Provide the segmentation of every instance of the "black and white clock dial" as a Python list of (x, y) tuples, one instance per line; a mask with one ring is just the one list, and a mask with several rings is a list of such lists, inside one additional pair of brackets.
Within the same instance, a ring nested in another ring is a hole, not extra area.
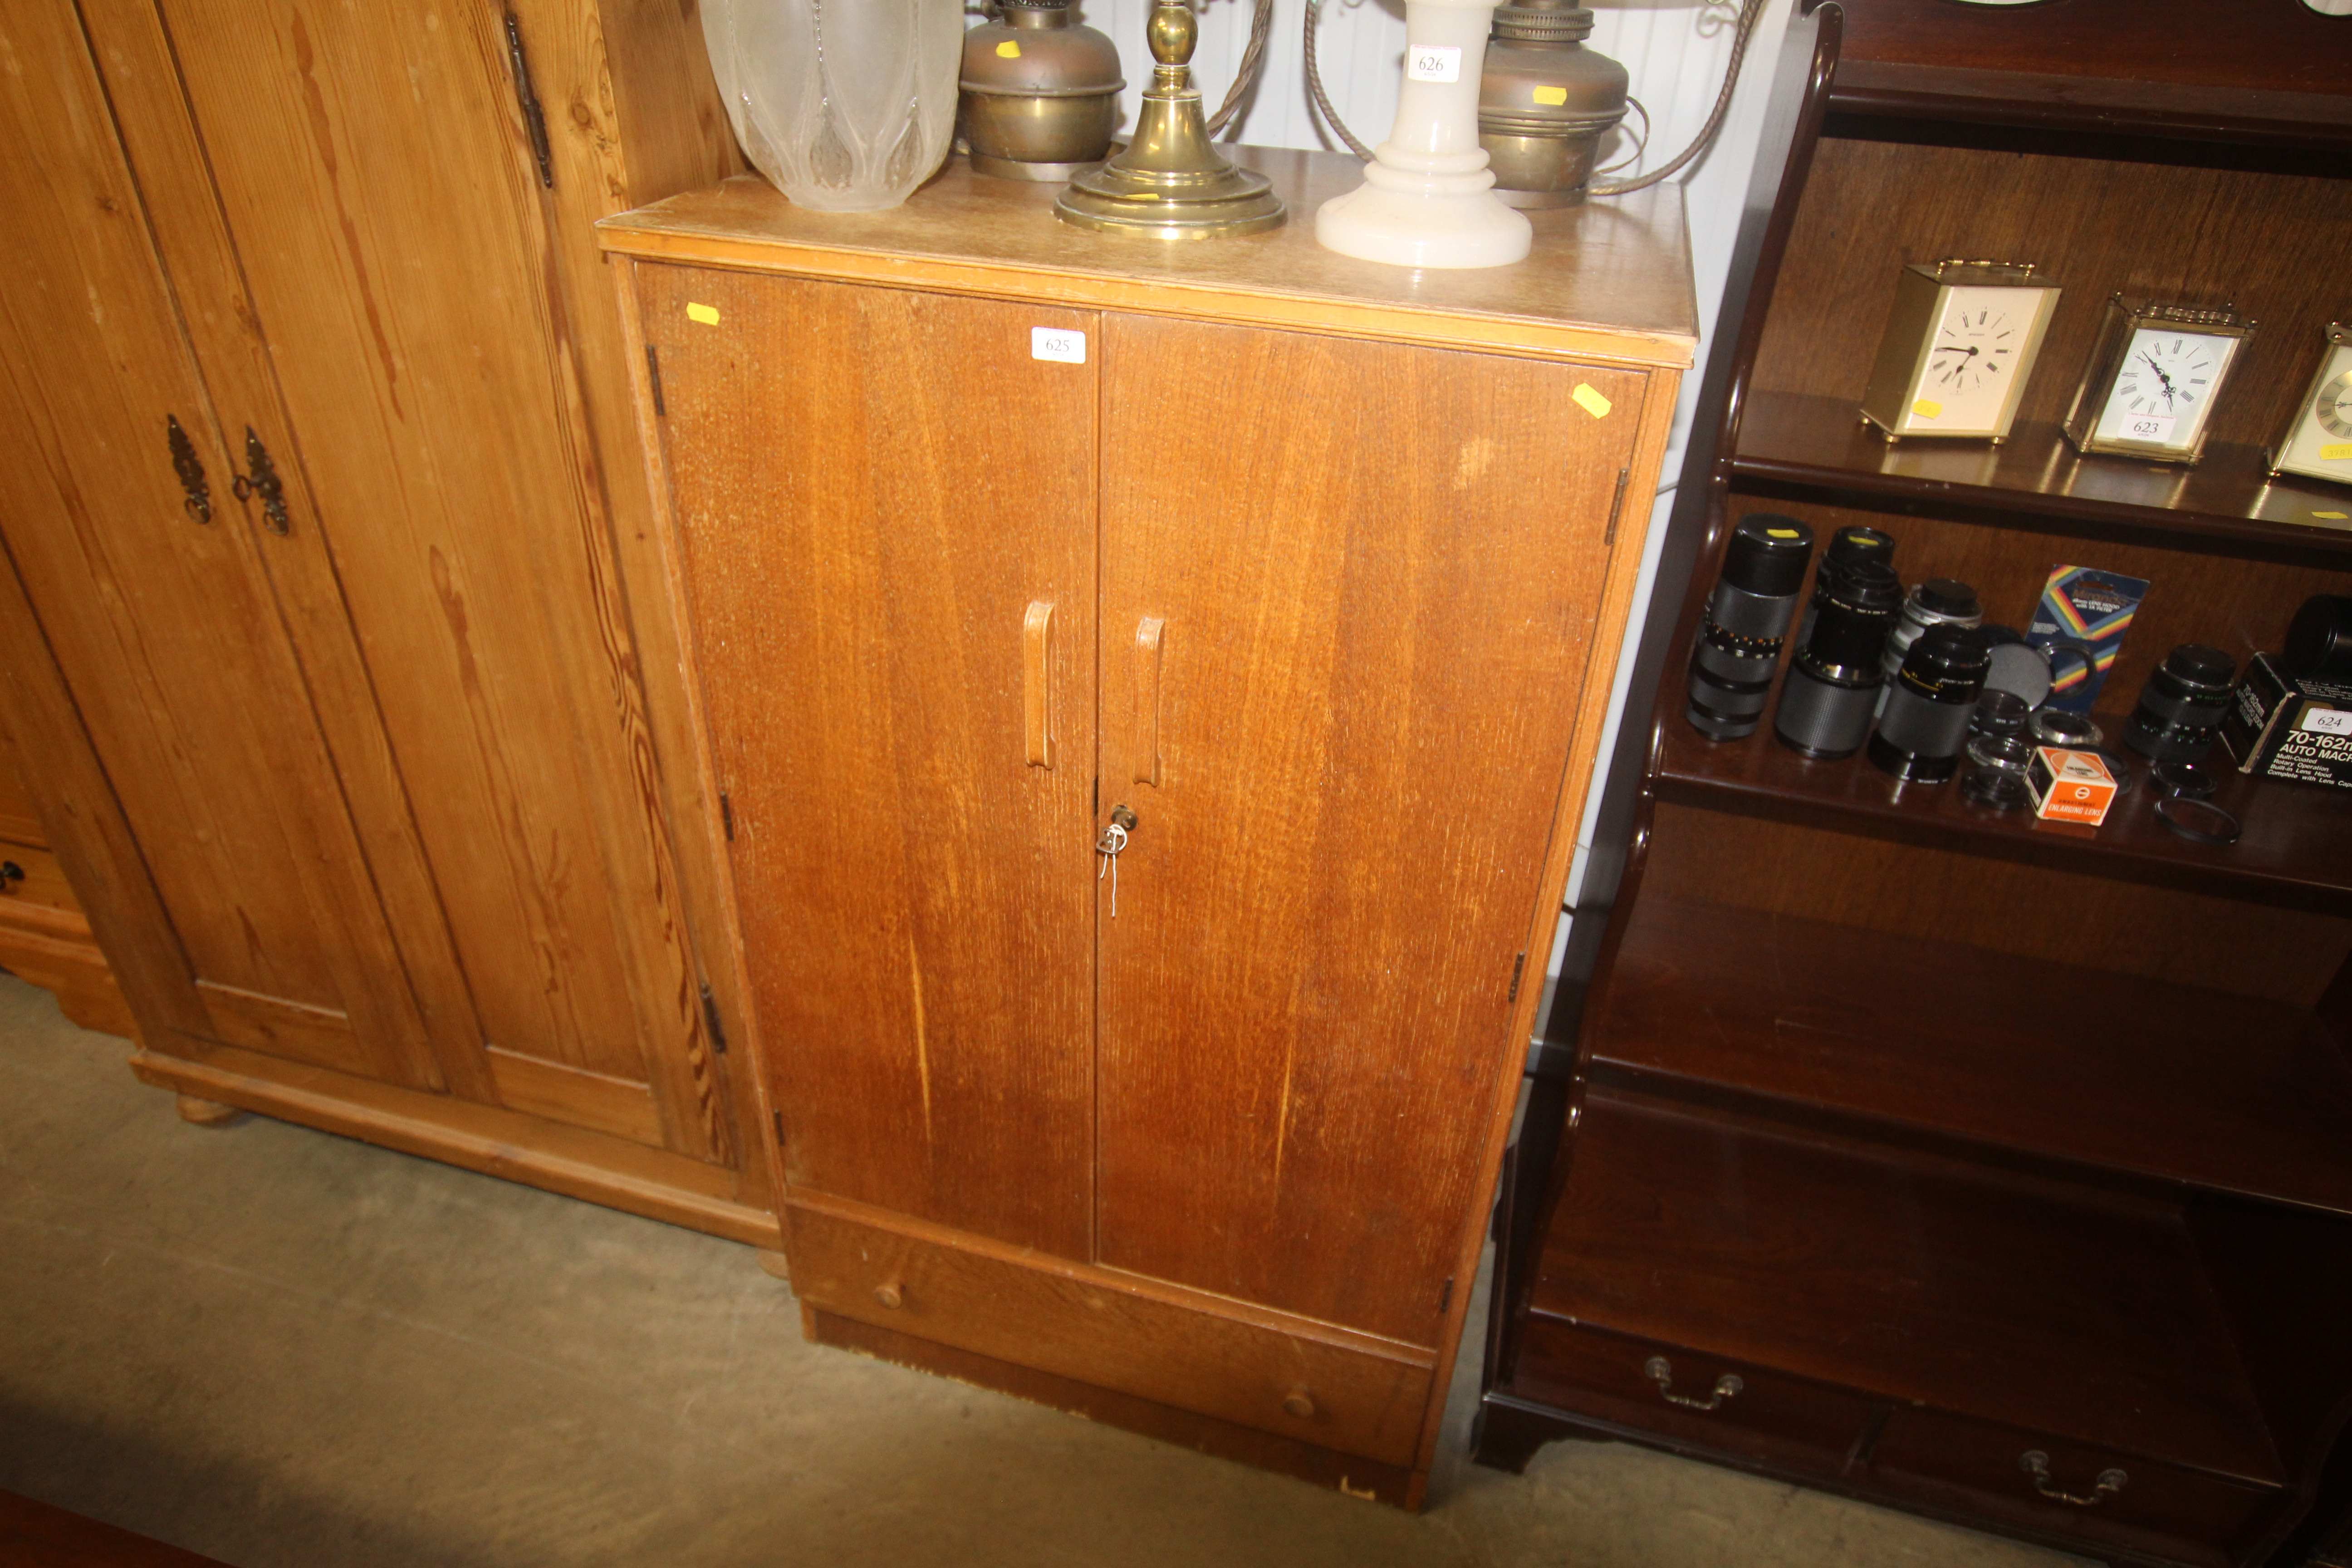
[(1948, 395), (1971, 393), (2006, 382), (2012, 373), (2021, 335), (2007, 312), (1996, 307), (1978, 305), (1951, 311), (1940, 324), (1922, 383), (1923, 390)]

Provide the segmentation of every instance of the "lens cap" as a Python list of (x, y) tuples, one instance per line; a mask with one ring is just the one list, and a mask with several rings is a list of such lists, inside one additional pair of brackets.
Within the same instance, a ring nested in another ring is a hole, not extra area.
[(1813, 540), (1810, 526), (1799, 520), (1777, 514), (1753, 513), (1741, 519), (1727, 547), (1722, 580), (1761, 598), (1780, 598), (1795, 595), (1802, 584)]
[(1918, 584), (1918, 594), (1922, 607), (1956, 619), (1969, 619), (1981, 615), (1981, 609), (1975, 589), (1966, 583), (1948, 578), (1930, 578)]
[(2164, 661), (2165, 669), (2185, 684), (2225, 690), (2236, 675), (2236, 661), (2222, 650), (2209, 646), (2193, 644), (2179, 645), (2168, 653)]
[(2214, 795), (2218, 788), (2218, 781), (2209, 768), (2192, 763), (2171, 762), (2156, 764), (2150, 773), (2156, 788), (2164, 795), (2192, 800), (2203, 800)]

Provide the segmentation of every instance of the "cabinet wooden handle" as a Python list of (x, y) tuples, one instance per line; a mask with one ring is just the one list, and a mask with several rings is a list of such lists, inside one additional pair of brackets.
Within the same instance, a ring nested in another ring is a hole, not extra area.
[(1166, 623), (1162, 617), (1141, 617), (1136, 632), (1135, 686), (1134, 782), (1158, 787), (1162, 781), (1159, 742), (1160, 684)]
[(1049, 769), (1054, 765), (1051, 723), (1051, 629), (1055, 605), (1052, 602), (1035, 601), (1027, 605), (1024, 632), (1024, 731), (1027, 765)]

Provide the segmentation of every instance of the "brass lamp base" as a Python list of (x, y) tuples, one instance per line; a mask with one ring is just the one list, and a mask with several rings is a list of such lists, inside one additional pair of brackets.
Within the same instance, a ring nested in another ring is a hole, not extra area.
[(1237, 168), (1215, 151), (1208, 134), (1200, 92), (1190, 86), (1188, 63), (1197, 39), (1197, 22), (1184, 0), (1157, 0), (1148, 34), (1156, 63), (1153, 86), (1144, 93), (1137, 132), (1128, 147), (1101, 168), (1077, 175), (1056, 201), (1055, 213), (1064, 221), (1094, 230), (1140, 233), (1172, 239), (1246, 235), (1276, 227), (1286, 218), (1284, 205), (1264, 175)]

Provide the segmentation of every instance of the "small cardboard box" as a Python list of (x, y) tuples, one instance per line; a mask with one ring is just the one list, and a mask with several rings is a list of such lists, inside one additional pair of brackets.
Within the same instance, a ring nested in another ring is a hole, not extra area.
[(2105, 761), (2096, 752), (2055, 747), (2038, 747), (2027, 771), (2027, 781), (2037, 816), (2042, 819), (2100, 826), (2116, 794), (2116, 784)]
[(2275, 655), (2255, 655), (2241, 679), (2221, 726), (2222, 742), (2241, 771), (2261, 777), (2352, 788), (2352, 684), (2297, 677), (2283, 668)]

